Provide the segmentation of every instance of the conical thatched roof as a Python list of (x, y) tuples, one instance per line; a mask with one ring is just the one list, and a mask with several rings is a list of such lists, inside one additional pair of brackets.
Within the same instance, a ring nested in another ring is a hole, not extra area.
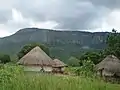
[(24, 65), (32, 65), (45, 66), (52, 66), (53, 65), (53, 61), (41, 48), (37, 46), (37, 47), (34, 48), (28, 53), (20, 59), (18, 63)]
[(98, 64), (96, 65), (96, 69), (99, 70), (103, 69), (109, 72), (116, 74), (120, 74), (120, 60), (116, 57), (114, 55), (110, 55), (108, 56), (102, 61)]
[(54, 61), (53, 59), (54, 63), (53, 67), (63, 67), (67, 66), (67, 65), (58, 59), (54, 59)]

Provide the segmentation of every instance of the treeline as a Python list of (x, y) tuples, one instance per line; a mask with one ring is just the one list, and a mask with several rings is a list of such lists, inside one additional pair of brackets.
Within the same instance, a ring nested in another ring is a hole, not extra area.
[(108, 55), (114, 55), (120, 59), (120, 34), (116, 31), (118, 30), (113, 29), (112, 31), (108, 36), (106, 40), (107, 47), (105, 49), (97, 51), (89, 51), (82, 54), (80, 54), (74, 55), (74, 59), (72, 58), (74, 60), (69, 59), (71, 60), (68, 60), (68, 64), (74, 66), (78, 66), (78, 61), (79, 63), (79, 65), (83, 65), (84, 60), (85, 61), (89, 61), (89, 60), (95, 64), (95, 65), (99, 63), (99, 62), (103, 60), (103, 58), (104, 58)]
[(18, 52), (16, 56), (17, 56), (17, 58), (13, 57), (15, 58), (13, 59), (17, 59), (15, 60), (12, 60), (13, 58), (11, 59), (10, 56), (11, 55), (3, 54), (1, 52), (0, 57), (0, 63), (5, 64), (11, 62), (15, 62), (16, 64), (16, 61), (17, 61), (23, 57), (25, 55), (31, 50), (37, 46), (39, 46), (47, 55), (51, 54), (49, 52), (49, 48), (42, 44), (36, 43), (30, 43), (32, 44), (27, 44), (23, 46), (19, 52)]
[[(93, 51), (95, 50), (85, 52), (81, 54), (71, 55), (68, 60), (66, 60), (68, 65), (73, 66), (82, 66), (85, 61), (90, 61), (94, 64), (96, 65), (97, 64), (105, 57), (108, 55), (112, 54), (118, 57), (119, 59), (120, 57), (120, 34), (116, 31), (118, 30), (113, 29), (111, 33), (110, 33), (105, 41), (106, 41), (107, 47), (105, 49), (101, 50), (97, 50)], [(35, 47), (38, 46), (47, 54), (52, 58), (60, 58), (62, 57), (58, 57), (54, 55), (51, 55), (51, 53), (48, 47), (45, 45), (37, 43), (30, 43), (32, 44), (27, 44), (21, 48), (22, 49), (18, 52), (16, 56), (17, 56), (16, 61), (17, 61), (21, 58), (31, 50)], [(13, 60), (10, 59), (10, 56), (5, 54), (0, 54), (0, 62), (3, 63), (7, 63)], [(55, 53), (61, 54), (60, 52), (61, 51)]]

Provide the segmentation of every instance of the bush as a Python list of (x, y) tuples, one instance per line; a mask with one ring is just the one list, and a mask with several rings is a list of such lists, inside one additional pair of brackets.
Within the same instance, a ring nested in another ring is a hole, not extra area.
[(93, 69), (94, 67), (94, 63), (90, 60), (85, 60), (81, 63), (83, 63), (83, 66), (81, 66), (77, 69), (76, 69), (75, 73), (78, 75), (85, 76), (86, 77), (90, 77), (94, 76)]
[(79, 61), (78, 59), (74, 57), (70, 57), (68, 61), (68, 65), (75, 67), (76, 66), (80, 66)]
[(90, 59), (94, 64), (98, 64), (101, 60), (102, 55), (101, 52), (87, 52), (82, 55), (81, 56), (80, 58), (79, 58), (82, 63), (84, 60), (89, 60)]
[(0, 54), (0, 60), (2, 64), (3, 62), (3, 64), (7, 63), (11, 61), (10, 56), (5, 54)]
[(0, 84), (9, 83), (13, 80), (17, 78), (18, 75), (21, 75), (23, 70), (22, 67), (16, 65), (12, 65), (6, 64), (7, 65), (2, 65), (2, 67), (0, 69)]

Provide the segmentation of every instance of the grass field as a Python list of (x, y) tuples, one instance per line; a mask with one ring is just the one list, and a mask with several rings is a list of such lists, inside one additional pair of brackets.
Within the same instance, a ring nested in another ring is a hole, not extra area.
[(30, 76), (32, 75), (19, 76), (15, 79), (14, 79), (9, 82), (4, 83), (0, 86), (0, 90), (120, 90), (120, 85), (114, 84), (105, 83), (105, 82), (92, 79), (88, 78), (73, 77), (69, 76), (58, 76), (48, 75), (42, 74), (44, 75), (36, 75)]
[(22, 73), (21, 75), (21, 71), (19, 74), (20, 69), (18, 68), (17, 70), (16, 66), (11, 68), (7, 66), (7, 70), (6, 68), (2, 69), (0, 69), (0, 90), (120, 90), (120, 85), (116, 84), (114, 84), (106, 83), (101, 80), (99, 80), (91, 78), (83, 78), (79, 76), (62, 76), (58, 75), (42, 74), (26, 74)]

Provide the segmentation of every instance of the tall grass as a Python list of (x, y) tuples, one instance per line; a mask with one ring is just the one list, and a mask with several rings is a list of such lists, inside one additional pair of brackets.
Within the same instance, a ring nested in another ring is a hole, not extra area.
[[(114, 84), (106, 83), (102, 81), (90, 78), (83, 78), (76, 76), (77, 77), (69, 76), (58, 76), (46, 74), (38, 74), (40, 73), (34, 74), (20, 74), (23, 73), (20, 70), (21, 69), (7, 69), (8, 67), (4, 69), (1, 70), (3, 70), (10, 73), (10, 71), (13, 75), (12, 77), (11, 74), (7, 76), (7, 77), (11, 78), (6, 81), (4, 79), (2, 75), (0, 76), (3, 80), (4, 81), (0, 82), (0, 90), (120, 90), (120, 85)], [(15, 67), (11, 67), (14, 68), (18, 68), (17, 66), (13, 66)], [(17, 71), (20, 71), (21, 73), (18, 73), (16, 74)], [(13, 70), (15, 71), (12, 71)]]

